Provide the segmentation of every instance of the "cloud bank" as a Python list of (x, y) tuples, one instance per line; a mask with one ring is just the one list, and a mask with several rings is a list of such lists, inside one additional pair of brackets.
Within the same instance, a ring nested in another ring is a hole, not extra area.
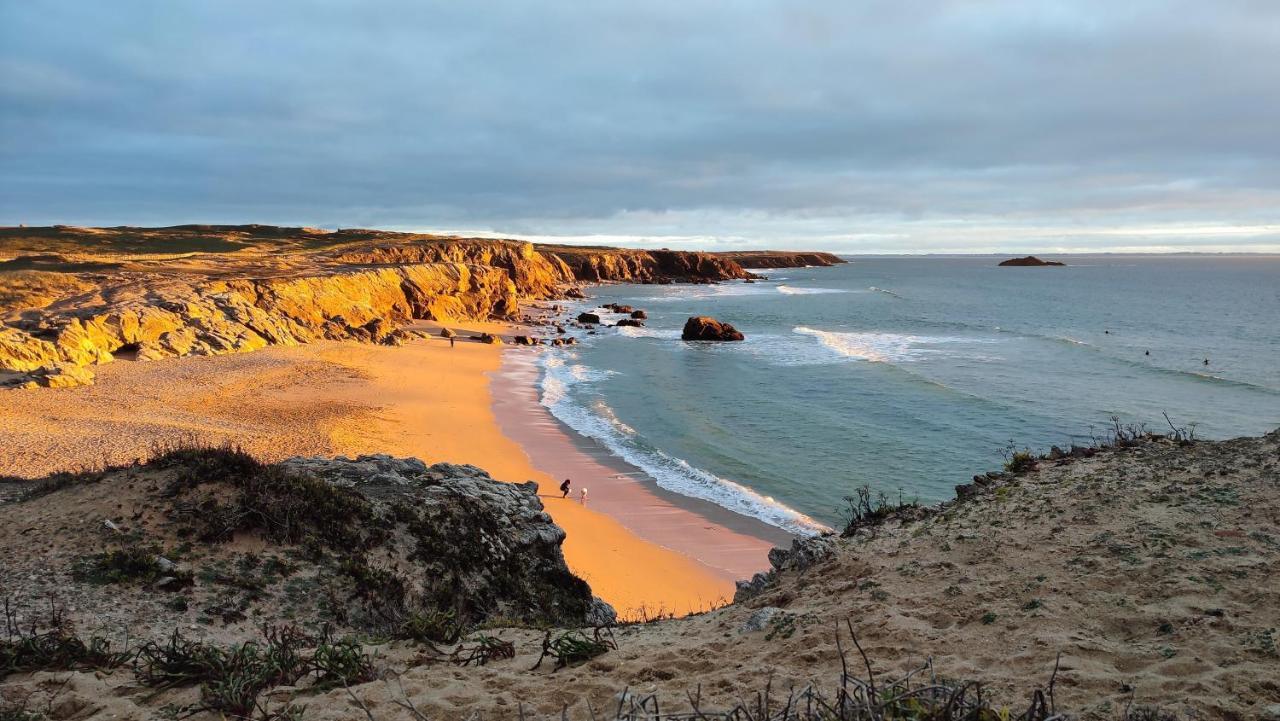
[(1050, 2), (955, 0), (924, 2), (485, 2), (309, 0), (108, 3), (25, 0), (0, 7), (0, 223), (159, 224), (186, 222), (242, 222), (455, 230), (705, 247), (815, 247), (854, 252), (903, 252), (1127, 249), (1280, 251), (1280, 91), (1280, 5), (1269, 0)]

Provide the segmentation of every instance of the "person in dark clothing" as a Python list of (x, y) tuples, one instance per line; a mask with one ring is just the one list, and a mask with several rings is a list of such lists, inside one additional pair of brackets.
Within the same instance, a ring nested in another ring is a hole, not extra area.
[(559, 487), (562, 492), (562, 498), (567, 498), (570, 491), (571, 480), (566, 478), (563, 482)]

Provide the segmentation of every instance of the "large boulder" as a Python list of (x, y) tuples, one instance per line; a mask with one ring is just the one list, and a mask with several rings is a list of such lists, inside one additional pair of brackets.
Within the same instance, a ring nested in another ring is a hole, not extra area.
[(630, 314), (631, 318), (642, 320), (647, 319), (647, 315), (646, 311), (637, 309), (638, 310), (633, 310)]
[(688, 318), (682, 332), (682, 340), (689, 341), (745, 341), (745, 336), (731, 325), (706, 316)]
[(584, 324), (601, 324), (601, 319), (599, 315), (594, 313), (584, 312), (577, 315), (577, 322)]

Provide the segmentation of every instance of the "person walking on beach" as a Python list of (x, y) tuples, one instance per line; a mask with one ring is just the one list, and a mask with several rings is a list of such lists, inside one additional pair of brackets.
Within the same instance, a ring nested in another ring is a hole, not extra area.
[(455, 337), (451, 336), (449, 337), (449, 341), (452, 349), (455, 347)]
[(579, 499), (581, 504), (585, 506), (588, 499), (587, 489), (584, 486), (579, 492)]
[(562, 492), (562, 498), (567, 498), (568, 494), (569, 496), (571, 481), (567, 477), (559, 487)]

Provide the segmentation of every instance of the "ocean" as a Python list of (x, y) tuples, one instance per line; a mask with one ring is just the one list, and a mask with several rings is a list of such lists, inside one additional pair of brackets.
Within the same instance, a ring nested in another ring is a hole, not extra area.
[[(558, 420), (638, 468), (659, 485), (802, 534), (840, 523), (842, 498), (863, 484), (896, 500), (942, 501), (974, 474), (998, 468), (1009, 448), (1041, 451), (1104, 437), (1114, 418), (1159, 432), (1171, 422), (1210, 439), (1261, 434), (1280, 426), (1280, 256), (1068, 256), (1063, 268), (998, 268), (996, 257), (878, 257), (849, 257), (850, 263), (836, 267), (763, 270), (769, 281), (712, 285), (609, 285), (592, 288), (592, 299), (574, 305), (573, 313), (614, 302), (640, 307), (650, 315), (644, 328), (602, 328), (576, 348), (541, 353), (541, 401)], [(747, 335), (742, 343), (685, 343), (678, 339), (685, 319), (691, 315), (708, 315), (732, 324)]]

